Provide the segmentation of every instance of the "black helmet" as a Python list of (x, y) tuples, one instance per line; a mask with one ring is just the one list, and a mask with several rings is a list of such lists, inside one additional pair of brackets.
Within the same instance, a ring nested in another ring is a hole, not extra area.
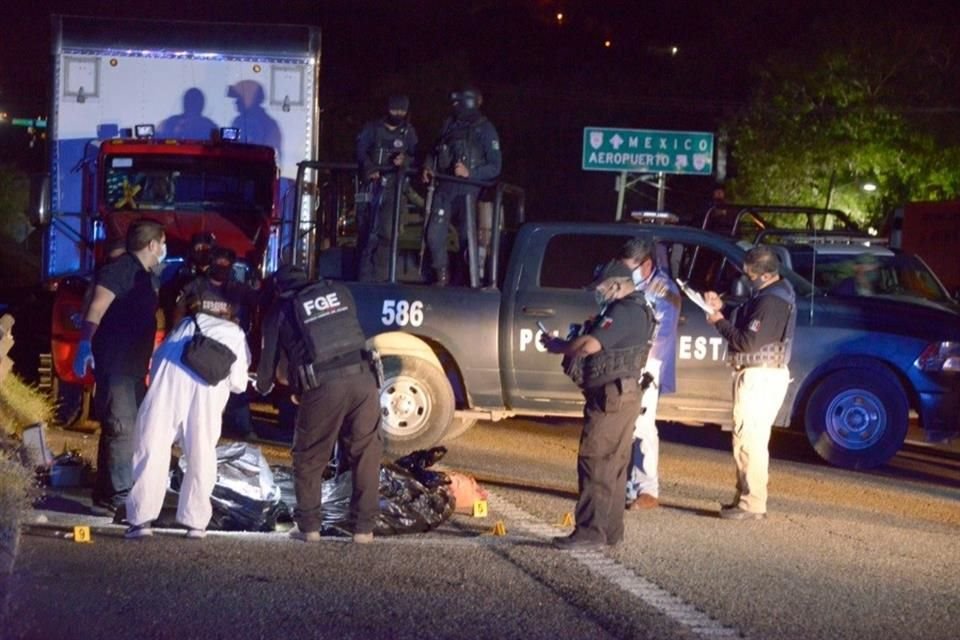
[(275, 280), (277, 288), (281, 293), (299, 288), (308, 281), (307, 274), (303, 268), (295, 265), (286, 265), (278, 269), (275, 275)]

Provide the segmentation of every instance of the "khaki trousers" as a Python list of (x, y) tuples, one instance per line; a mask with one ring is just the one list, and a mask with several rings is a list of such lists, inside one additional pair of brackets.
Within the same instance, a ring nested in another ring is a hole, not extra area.
[(789, 370), (785, 367), (749, 367), (735, 373), (733, 388), (733, 452), (737, 475), (737, 491), (734, 502), (743, 510), (756, 513), (766, 513), (769, 458), (768, 446), (772, 427), (785, 397), (789, 382)]

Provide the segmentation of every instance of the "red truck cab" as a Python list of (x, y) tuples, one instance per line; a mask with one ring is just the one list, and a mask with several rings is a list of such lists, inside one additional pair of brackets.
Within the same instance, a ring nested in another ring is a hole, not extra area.
[[(159, 277), (163, 283), (176, 275), (189, 254), (192, 236), (206, 231), (215, 235), (217, 245), (234, 250), (238, 265), (249, 281), (274, 270), (278, 254), (279, 214), (279, 176), (275, 151), (271, 147), (225, 141), (190, 141), (147, 138), (113, 138), (93, 144), (99, 147), (83, 164), (83, 220), (80, 226), (84, 249), (79, 276), (72, 276), (58, 282), (53, 310), (51, 344), (55, 373), (62, 382), (92, 384), (91, 374), (80, 380), (74, 375), (72, 365), (84, 310), (84, 296), (95, 269), (107, 261), (106, 248), (113, 239), (125, 237), (128, 226), (137, 219), (150, 218), (161, 222), (166, 228), (167, 257)], [(161, 321), (157, 340), (162, 339), (164, 328)]]

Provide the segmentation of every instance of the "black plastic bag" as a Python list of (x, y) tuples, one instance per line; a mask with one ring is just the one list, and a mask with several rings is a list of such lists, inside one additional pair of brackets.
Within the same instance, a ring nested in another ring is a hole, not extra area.
[[(448, 491), (449, 479), (444, 473), (427, 470), (446, 453), (446, 449), (439, 447), (426, 451), (417, 451), (391, 464), (381, 466), (379, 477), (379, 511), (375, 524), (374, 533), (379, 536), (423, 532), (434, 529), (450, 518), (455, 508), (453, 495)], [(323, 535), (348, 535), (353, 531), (350, 516), (350, 500), (352, 492), (352, 481), (350, 470), (343, 465), (338, 465), (336, 455), (327, 470), (333, 474), (322, 483), (322, 501), (323, 505), (322, 528)], [(272, 467), (285, 502), (292, 512), (296, 502), (291, 469), (284, 467)]]

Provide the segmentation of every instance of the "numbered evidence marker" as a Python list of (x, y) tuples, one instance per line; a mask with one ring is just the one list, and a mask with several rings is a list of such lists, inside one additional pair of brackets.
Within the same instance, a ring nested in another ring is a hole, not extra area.
[(92, 543), (91, 531), (89, 526), (74, 526), (73, 531), (73, 540), (78, 543)]
[(488, 506), (486, 500), (476, 500), (473, 504), (472, 512), (472, 516), (476, 518), (483, 518), (487, 517), (488, 513)]

